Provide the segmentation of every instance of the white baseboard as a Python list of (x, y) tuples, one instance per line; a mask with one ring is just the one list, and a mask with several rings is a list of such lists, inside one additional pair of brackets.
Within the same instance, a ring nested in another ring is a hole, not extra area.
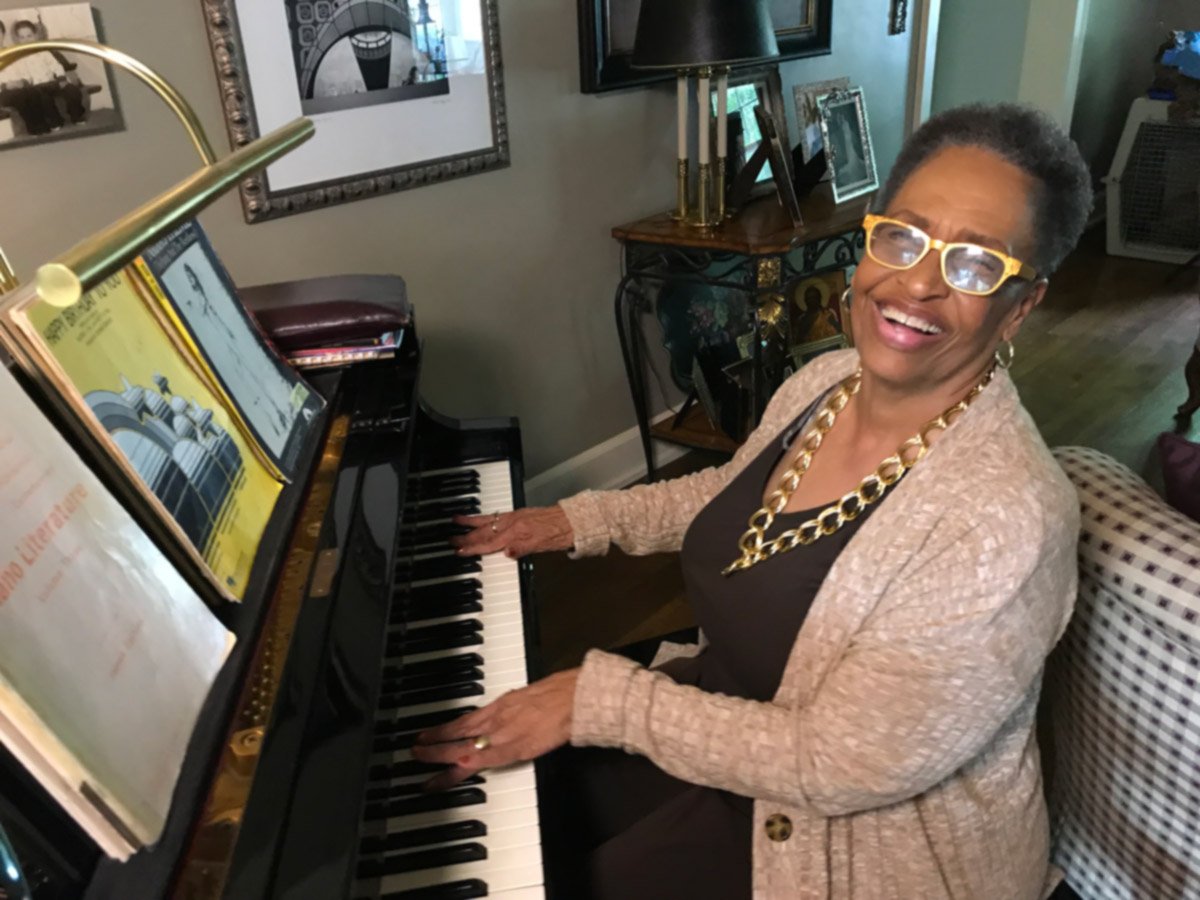
[[(599, 490), (621, 488), (646, 477), (646, 467), (638, 428), (635, 426), (526, 481), (526, 501), (529, 506), (551, 505), (561, 499), (586, 489)], [(656, 465), (660, 467), (689, 452), (685, 447), (656, 441), (653, 445)], [(651, 419), (653, 424), (675, 415), (668, 410)]]

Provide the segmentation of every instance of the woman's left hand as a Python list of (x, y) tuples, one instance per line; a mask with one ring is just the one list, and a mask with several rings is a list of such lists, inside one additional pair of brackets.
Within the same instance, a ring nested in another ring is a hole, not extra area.
[(470, 712), (447, 724), (422, 732), (417, 738), (412, 751), (414, 758), (425, 762), (449, 764), (449, 768), (426, 783), (427, 790), (440, 790), (454, 786), (479, 771), (534, 759), (569, 742), (575, 689), (579, 668), (554, 674), (525, 687), (505, 694), (484, 708)]

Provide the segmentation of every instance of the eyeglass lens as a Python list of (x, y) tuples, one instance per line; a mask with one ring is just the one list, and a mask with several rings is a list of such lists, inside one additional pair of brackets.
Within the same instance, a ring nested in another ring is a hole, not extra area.
[[(989, 292), (995, 288), (1004, 277), (1005, 264), (998, 256), (984, 248), (973, 245), (954, 245), (943, 252), (943, 272), (948, 283), (957, 289), (977, 293)], [(899, 268), (910, 268), (920, 259), (928, 244), (928, 237), (921, 231), (898, 223), (882, 222), (873, 229), (869, 248), (870, 254), (882, 264)]]

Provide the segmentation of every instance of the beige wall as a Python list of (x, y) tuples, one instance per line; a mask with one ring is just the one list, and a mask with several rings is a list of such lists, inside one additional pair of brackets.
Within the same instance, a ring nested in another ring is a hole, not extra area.
[[(632, 426), (633, 416), (613, 324), (612, 293), (619, 274), (618, 248), (608, 235), (612, 226), (668, 207), (673, 201), (673, 90), (640, 90), (596, 98), (579, 94), (575, 4), (561, 0), (499, 0), (513, 166), (509, 169), (254, 226), (243, 225), (238, 200), (227, 197), (201, 218), (235, 279), (242, 284), (343, 272), (399, 273), (406, 278), (427, 350), (423, 394), (449, 415), (516, 414), (522, 419), (528, 472), (534, 475)], [(174, 181), (194, 167), (193, 152), (169, 113), (139, 85), (121, 77), (117, 89), (128, 127), (123, 133), (0, 153), (0, 240), (20, 272), (28, 273), (40, 262)], [(878, 159), (885, 170), (897, 152), (903, 124), (910, 40), (886, 35), (887, 0), (836, 4), (833, 56), (784, 64), (785, 86), (844, 74), (866, 87)], [(160, 70), (189, 97), (220, 148), (228, 147), (198, 0), (98, 0), (106, 40)]]

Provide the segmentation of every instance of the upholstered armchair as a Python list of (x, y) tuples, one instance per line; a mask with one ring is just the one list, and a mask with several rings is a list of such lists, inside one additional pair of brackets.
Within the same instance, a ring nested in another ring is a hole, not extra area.
[(1054, 452), (1080, 494), (1083, 527), (1079, 544), (1080, 586), (1076, 612), (1046, 671), (1043, 707), (1051, 740), (1046, 752), (1055, 863), (1066, 872), (1068, 885), (1085, 900), (1176, 900), (1200, 898), (1200, 626), (1200, 525), (1170, 507), (1136, 474), (1098, 451), (1070, 446)]

